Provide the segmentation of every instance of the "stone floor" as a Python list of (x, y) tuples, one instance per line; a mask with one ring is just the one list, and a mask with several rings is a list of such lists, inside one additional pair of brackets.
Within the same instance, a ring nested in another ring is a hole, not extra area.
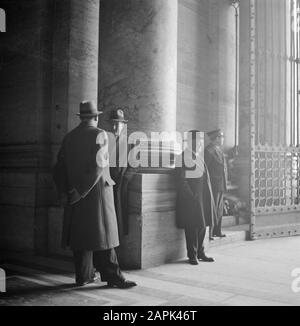
[[(87, 286), (83, 288), (75, 288), (70, 263), (55, 263), (50, 259), (44, 260), (44, 272), (40, 267), (43, 263), (26, 259), (21, 262), (10, 261), (0, 266), (7, 272), (7, 292), (0, 295), (0, 305), (45, 305), (138, 306), (164, 306), (168, 305), (177, 306), (228, 305), (232, 306), (241, 305), (259, 306), (270, 305), (300, 305), (300, 292), (296, 293), (292, 292), (292, 282), (296, 279), (291, 276), (294, 268), (300, 268), (300, 237), (293, 237), (225, 245), (221, 247), (211, 248), (208, 253), (216, 259), (215, 263), (201, 263), (197, 266), (192, 266), (183, 261), (141, 271), (131, 271), (126, 273), (126, 277), (137, 282), (139, 286), (129, 290), (110, 289), (103, 283)], [(45, 268), (47, 264), (53, 267)]]

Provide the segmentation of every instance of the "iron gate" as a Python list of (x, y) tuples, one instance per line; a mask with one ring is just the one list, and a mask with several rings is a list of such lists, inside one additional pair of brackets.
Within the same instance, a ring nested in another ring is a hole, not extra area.
[(250, 0), (250, 104), (251, 108), (250, 123), (250, 164), (251, 168), (250, 187), (251, 222), (250, 235), (251, 239), (256, 239), (264, 237), (287, 236), (300, 234), (300, 111), (299, 88), (300, 84), (299, 73), (300, 41), (299, 35), (300, 11), (300, 0)]

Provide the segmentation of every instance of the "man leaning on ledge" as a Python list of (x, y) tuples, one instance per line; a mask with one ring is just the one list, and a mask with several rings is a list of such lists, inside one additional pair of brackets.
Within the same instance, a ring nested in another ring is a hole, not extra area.
[[(202, 133), (198, 130), (192, 130), (188, 132), (189, 136), (187, 146), (180, 157), (177, 158), (176, 178), (177, 188), (176, 211), (176, 217), (177, 227), (185, 230), (187, 253), (190, 265), (198, 265), (198, 261), (209, 262), (214, 262), (214, 258), (207, 257), (205, 253), (204, 242), (207, 226), (212, 227), (215, 222), (214, 206), (210, 181), (209, 174), (205, 166), (203, 156), (203, 144), (200, 140)], [(204, 202), (204, 193), (210, 193), (209, 197)]]
[(115, 249), (119, 244), (118, 229), (114, 201), (113, 187), (115, 183), (111, 178), (109, 170), (108, 139), (106, 132), (97, 128), (100, 114), (94, 102), (81, 102), (80, 107), (80, 113), (76, 114), (80, 117), (81, 122), (79, 126), (66, 135), (62, 143), (54, 170), (54, 179), (58, 193), (64, 205), (63, 246), (73, 249), (76, 280), (78, 287), (97, 281), (95, 269), (100, 273), (103, 282), (107, 282), (109, 287), (128, 288), (136, 286), (135, 282), (126, 280), (120, 269)]

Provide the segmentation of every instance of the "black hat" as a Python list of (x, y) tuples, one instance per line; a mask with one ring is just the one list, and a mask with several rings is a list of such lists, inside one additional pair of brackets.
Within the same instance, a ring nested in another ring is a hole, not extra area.
[(98, 110), (96, 106), (95, 102), (91, 101), (85, 101), (80, 103), (80, 113), (77, 113), (77, 116), (84, 117), (94, 117), (98, 116), (104, 112)]
[(119, 109), (116, 109), (112, 111), (111, 112), (110, 117), (110, 121), (119, 122), (127, 123), (129, 121), (125, 119), (124, 111), (122, 109), (118, 108)]
[(213, 131), (207, 132), (207, 136), (212, 140), (213, 140), (220, 136), (220, 137), (224, 136), (223, 131), (222, 133), (221, 129), (218, 129)]

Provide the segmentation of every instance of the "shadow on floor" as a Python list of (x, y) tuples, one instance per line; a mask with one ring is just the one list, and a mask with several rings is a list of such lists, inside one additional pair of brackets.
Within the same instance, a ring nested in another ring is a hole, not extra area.
[(52, 285), (46, 286), (48, 285), (36, 285), (29, 281), (27, 282), (23, 280), (22, 281), (18, 279), (18, 276), (11, 277), (7, 286), (7, 293), (0, 293), (0, 299), (4, 299), (14, 297), (20, 297), (36, 295), (41, 295), (53, 293), (65, 292), (69, 291), (84, 292), (88, 292), (94, 290), (108, 289), (109, 287), (107, 285), (103, 285), (103, 283), (96, 283), (85, 286), (79, 287), (74, 283), (70, 284)]

